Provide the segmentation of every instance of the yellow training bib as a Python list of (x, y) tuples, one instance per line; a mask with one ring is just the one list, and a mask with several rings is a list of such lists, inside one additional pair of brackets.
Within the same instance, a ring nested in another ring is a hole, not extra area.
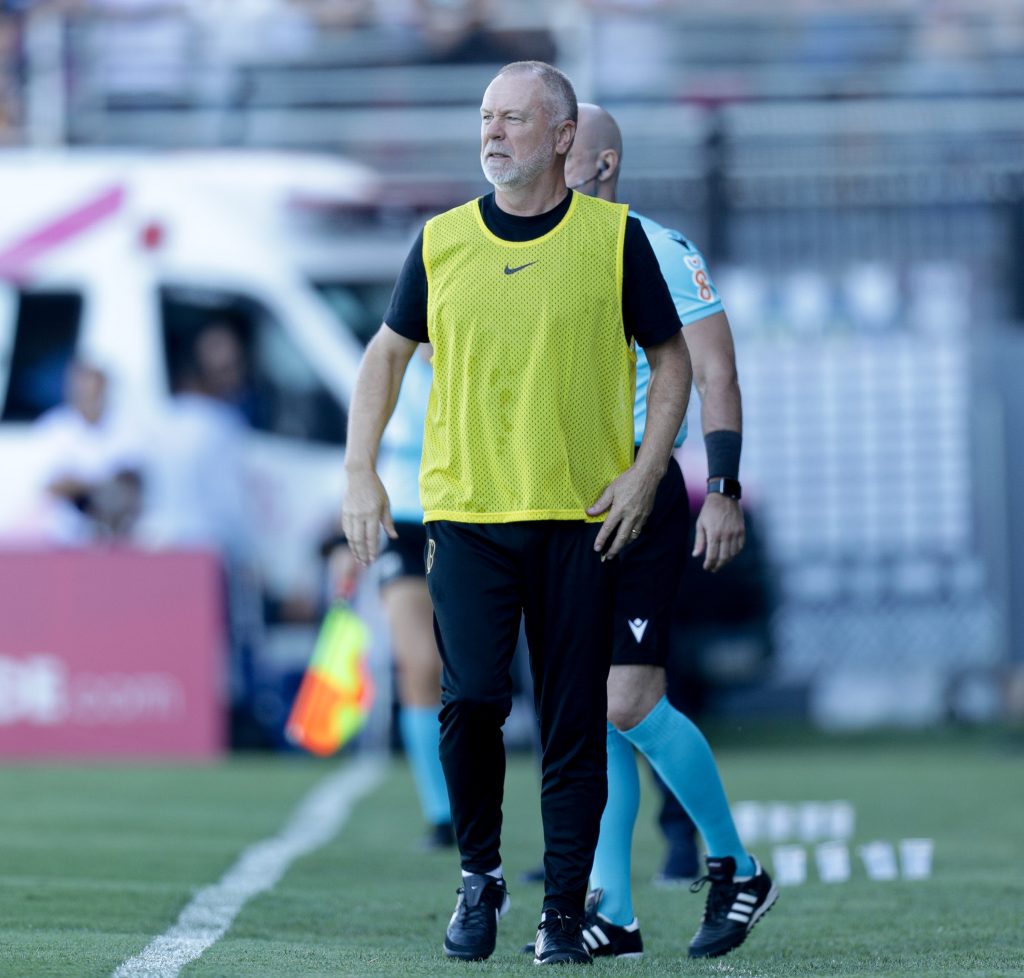
[(625, 340), (621, 301), (627, 207), (574, 193), (564, 219), (546, 235), (527, 242), (507, 242), (487, 230), (476, 199), (428, 221), (424, 230), (423, 255), (428, 285), (428, 330), (433, 349), (434, 378), (428, 407), (420, 482), (424, 520), (493, 523), (526, 520), (589, 520), (584, 510), (595, 502), (606, 486), (632, 464), (635, 351)]

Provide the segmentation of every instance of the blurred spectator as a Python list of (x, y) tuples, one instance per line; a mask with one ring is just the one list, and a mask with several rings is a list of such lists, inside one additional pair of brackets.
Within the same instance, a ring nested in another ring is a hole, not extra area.
[(910, 47), (912, 57), (923, 64), (940, 64), (965, 60), (979, 54), (970, 11), (957, 3), (951, 3), (946, 0), (921, 5), (917, 18), (916, 29)]
[(5, 2), (0, 5), (0, 145), (17, 141), (21, 124), (20, 92), (21, 76), (20, 34), (19, 11)]
[(194, 78), (196, 52), (190, 23), (186, 16), (188, 0), (73, 0), (69, 8), (74, 12), (87, 15), (88, 39), (84, 53), (94, 67), (99, 93), (110, 101), (146, 105), (180, 105), (187, 101)]
[(1024, 48), (1024, 6), (1016, 3), (1008, 3), (994, 7), (986, 24), (986, 48), (997, 58), (1002, 56), (1017, 57)]
[(217, 552), (223, 566), (228, 650), (228, 677), (231, 704), (230, 739), (232, 747), (270, 747), (274, 739), (259, 715), (258, 665), (265, 640), (262, 586), (256, 567), (256, 525), (252, 516), (243, 456), (244, 442), (249, 426), (237, 404), (247, 373), (244, 351), (238, 335), (227, 323), (213, 321), (197, 332), (171, 399), (150, 440), (149, 471), (152, 477), (152, 505), (147, 508), (143, 535), (152, 545), (203, 548)]
[(41, 416), (34, 426), (41, 476), (40, 497), (21, 530), (29, 538), (67, 545), (83, 545), (99, 539), (131, 537), (139, 517), (142, 498), (139, 442), (125, 424), (114, 422), (107, 408), (108, 377), (100, 367), (78, 359), (69, 366), (65, 378), (64, 403)]
[(241, 448), (248, 425), (237, 401), (243, 396), (246, 369), (242, 343), (229, 325), (214, 321), (198, 332), (176, 385), (176, 393), (157, 425), (156, 435), (151, 441), (152, 503), (147, 508), (145, 523), (148, 539), (159, 544), (205, 546), (216, 551), (229, 563), (251, 559), (253, 524), (247, 516), (247, 498)]
[(289, 0), (291, 5), (304, 11), (307, 17), (318, 26), (333, 31), (338, 31), (367, 26), (373, 22), (375, 10), (374, 0)]
[(944, 0), (933, 3), (924, 5), (918, 10), (913, 32), (908, 41), (907, 58), (903, 68), (902, 86), (912, 92), (922, 90), (959, 94), (969, 90), (978, 61), (985, 56), (981, 46), (981, 32), (970, 9)]
[(489, 0), (416, 0), (416, 15), (420, 30), (427, 47), (427, 60), (449, 64), (502, 64), (525, 59), (554, 61), (555, 55), (554, 45), (548, 33), (495, 31), (491, 26), (492, 17)]
[(671, 6), (668, 0), (583, 0), (592, 20), (592, 64), (599, 67), (594, 81), (599, 82), (600, 90), (613, 93), (618, 97), (672, 91), (668, 81), (677, 66), (678, 54), (673, 45), (671, 32), (665, 30), (662, 13)]
[(272, 58), (299, 59), (305, 56), (316, 41), (317, 26), (309, 4), (298, 0), (188, 0), (190, 15), (201, 28), (208, 47), (208, 60), (212, 76), (217, 69), (228, 70), (240, 64)]

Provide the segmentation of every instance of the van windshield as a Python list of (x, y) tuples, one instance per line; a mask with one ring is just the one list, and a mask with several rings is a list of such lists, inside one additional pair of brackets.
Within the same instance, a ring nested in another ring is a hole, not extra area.
[(340, 445), (344, 443), (347, 416), (280, 321), (268, 307), (250, 297), (219, 290), (168, 285), (159, 290), (165, 363), (170, 390), (174, 394), (200, 390), (235, 406), (253, 428), (282, 437)]

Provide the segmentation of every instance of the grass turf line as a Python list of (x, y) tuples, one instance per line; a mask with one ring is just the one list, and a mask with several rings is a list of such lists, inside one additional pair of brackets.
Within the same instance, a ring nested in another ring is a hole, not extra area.
[[(724, 779), (732, 800), (852, 800), (859, 816), (854, 844), (922, 835), (936, 839), (935, 875), (930, 881), (878, 883), (867, 880), (855, 855), (851, 882), (831, 886), (818, 883), (812, 866), (808, 885), (783, 889), (779, 902), (739, 951), (715, 961), (689, 962), (684, 950), (703, 909), (703, 895), (655, 890), (648, 882), (662, 854), (653, 816), (655, 796), (646, 777), (635, 850), (634, 897), (648, 952), (640, 962), (598, 960), (593, 974), (773, 976), (1024, 976), (1024, 948), (1019, 909), (1024, 903), (1019, 817), (1024, 805), (1019, 755), (1007, 754), (982, 738), (893, 738), (856, 742), (808, 735), (765, 747), (739, 740), (718, 752)], [(294, 806), (330, 765), (298, 758), (237, 759), (220, 768), (57, 770), (44, 768), (0, 770), (0, 977), (106, 976), (172, 923), (195, 889), (218, 879), (244, 846), (277, 833)], [(446, 976), (465, 970), (488, 975), (535, 975), (530, 957), (516, 953), (534, 935), (542, 888), (516, 883), (518, 873), (539, 861), (541, 844), (536, 766), (530, 758), (514, 758), (508, 768), (503, 855), (513, 900), (491, 961), (470, 965), (446, 961), (439, 946), (459, 881), (455, 854), (419, 854), (414, 847), (423, 829), (408, 771), (400, 764), (377, 792), (359, 805), (336, 841), (296, 863), (275, 890), (250, 901), (225, 937), (181, 973), (189, 977)], [(769, 846), (754, 849), (770, 864)]]

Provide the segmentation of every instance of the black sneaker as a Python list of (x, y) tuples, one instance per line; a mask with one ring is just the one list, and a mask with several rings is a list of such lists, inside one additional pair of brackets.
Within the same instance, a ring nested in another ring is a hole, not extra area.
[(473, 874), (463, 878), (463, 886), (457, 890), (458, 900), (446, 931), (444, 949), (447, 956), (467, 960), (483, 960), (490, 956), (495, 949), (498, 919), (506, 913), (510, 906), (510, 899), (504, 879), (482, 874)]
[(599, 888), (589, 892), (587, 896), (582, 936), (593, 957), (610, 956), (630, 958), (638, 958), (643, 956), (643, 944), (636, 918), (626, 926), (616, 925), (597, 911), (604, 890)]
[(735, 860), (731, 857), (707, 859), (708, 874), (695, 881), (690, 890), (697, 892), (709, 881), (711, 886), (701, 926), (689, 945), (688, 952), (691, 958), (717, 957), (725, 954), (742, 944), (751, 929), (776, 901), (778, 889), (762, 866), (754, 859), (755, 874), (748, 879), (735, 880)]
[(558, 964), (592, 964), (592, 958), (583, 937), (583, 922), (581, 918), (551, 909), (544, 909), (536, 936), (534, 947), (534, 963), (539, 965)]

